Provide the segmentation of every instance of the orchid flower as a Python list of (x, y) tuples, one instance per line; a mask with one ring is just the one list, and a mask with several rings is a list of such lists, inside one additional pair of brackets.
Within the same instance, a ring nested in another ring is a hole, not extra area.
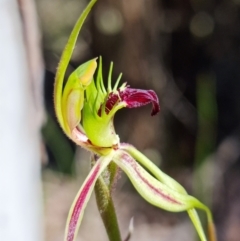
[[(73, 142), (89, 151), (93, 154), (92, 168), (85, 181), (76, 196), (70, 209), (67, 221), (65, 233), (65, 241), (75, 241), (84, 212), (86, 206), (96, 183), (100, 179), (104, 171), (108, 169), (113, 162), (124, 171), (140, 195), (151, 204), (168, 211), (175, 212), (187, 211), (199, 235), (201, 241), (208, 241), (195, 208), (205, 210), (208, 220), (209, 240), (216, 241), (211, 212), (207, 207), (198, 200), (188, 194), (182, 186), (169, 176), (163, 172), (145, 156), (132, 145), (120, 142), (120, 138), (115, 131), (113, 122), (115, 113), (122, 108), (133, 108), (142, 106), (151, 103), (152, 107), (151, 115), (157, 114), (160, 110), (158, 98), (156, 94), (153, 90), (142, 90), (130, 88), (126, 83), (119, 85), (122, 75), (120, 74), (113, 87), (112, 84), (112, 75), (113, 65), (111, 62), (107, 84), (107, 89), (104, 85), (102, 70), (102, 60), (100, 56), (97, 65), (97, 57), (79, 66), (69, 77), (64, 87), (63, 80), (79, 33), (83, 23), (91, 9), (97, 0), (92, 0), (88, 5), (78, 20), (69, 38), (68, 42), (62, 55), (56, 75), (56, 79), (54, 89), (54, 103), (57, 118), (61, 127), (65, 133)], [(114, 172), (112, 176), (114, 180)]]

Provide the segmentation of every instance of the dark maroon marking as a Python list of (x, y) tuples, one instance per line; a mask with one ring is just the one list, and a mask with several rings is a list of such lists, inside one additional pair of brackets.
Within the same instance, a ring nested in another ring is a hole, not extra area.
[(145, 90), (129, 88), (127, 86), (127, 88), (119, 93), (121, 100), (126, 102), (128, 108), (133, 108), (140, 107), (147, 104), (152, 103), (152, 110), (151, 114), (152, 116), (156, 114), (160, 111), (160, 108), (158, 98), (156, 94), (153, 90)]
[(107, 100), (106, 105), (106, 106), (105, 110), (107, 114), (111, 111), (114, 106), (115, 105), (119, 102), (121, 101), (120, 97), (119, 95), (114, 93), (110, 93)]
[[(152, 110), (151, 114), (152, 116), (156, 114), (160, 111), (159, 101), (157, 96), (155, 92), (152, 90), (147, 90), (135, 89), (127, 87), (122, 91), (118, 90), (118, 93), (115, 93), (111, 92), (108, 96), (107, 103), (106, 101), (105, 111), (107, 114), (112, 110), (114, 106), (120, 102), (124, 102), (128, 105), (125, 106), (128, 108), (135, 108), (139, 107), (152, 103)], [(101, 105), (98, 111), (98, 115), (101, 116), (101, 110), (103, 105)]]
[(124, 160), (131, 164), (131, 165), (138, 175), (146, 185), (152, 189), (153, 191), (161, 196), (165, 199), (169, 201), (170, 202), (181, 205), (183, 204), (179, 202), (172, 198), (167, 195), (166, 196), (163, 192), (162, 193), (160, 189), (156, 188), (143, 177), (139, 172), (136, 167), (137, 167), (136, 163), (133, 163), (130, 157), (126, 154), (124, 154), (123, 157)]
[(95, 169), (91, 176), (85, 185), (76, 203), (70, 220), (69, 225), (67, 239), (67, 241), (72, 241), (74, 237), (76, 227), (79, 216), (80, 213), (86, 197), (91, 186), (95, 179), (100, 168), (100, 167), (99, 163), (98, 166), (94, 167)]

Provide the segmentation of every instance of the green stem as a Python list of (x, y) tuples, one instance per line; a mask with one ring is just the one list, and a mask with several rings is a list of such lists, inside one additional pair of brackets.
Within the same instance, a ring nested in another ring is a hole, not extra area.
[[(118, 223), (114, 206), (113, 201), (111, 195), (110, 187), (111, 187), (111, 179), (112, 173), (110, 174), (111, 170), (115, 170), (117, 169), (112, 167), (107, 170), (103, 174), (109, 175), (110, 183), (106, 183), (106, 182), (102, 176), (99, 177), (95, 185), (94, 191), (95, 191), (96, 200), (98, 208), (99, 211), (105, 227), (109, 240), (110, 241), (122, 241), (119, 229)], [(92, 166), (95, 162), (95, 161), (93, 157), (91, 159)], [(111, 167), (112, 165), (114, 163), (111, 163)]]

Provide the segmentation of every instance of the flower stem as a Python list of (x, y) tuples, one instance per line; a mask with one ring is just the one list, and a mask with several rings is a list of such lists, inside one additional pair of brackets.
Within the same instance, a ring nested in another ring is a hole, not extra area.
[[(97, 181), (94, 188), (96, 199), (97, 205), (107, 233), (109, 240), (110, 241), (122, 241), (119, 229), (118, 223), (114, 206), (113, 201), (111, 196), (110, 185), (104, 180), (103, 176), (100, 176)], [(91, 160), (92, 166), (95, 162), (94, 158), (91, 158)], [(108, 172), (112, 169), (109, 169), (105, 171)], [(110, 175), (113, 176), (111, 174), (107, 173), (104, 174)], [(111, 167), (113, 164), (116, 165), (115, 163), (111, 163)]]

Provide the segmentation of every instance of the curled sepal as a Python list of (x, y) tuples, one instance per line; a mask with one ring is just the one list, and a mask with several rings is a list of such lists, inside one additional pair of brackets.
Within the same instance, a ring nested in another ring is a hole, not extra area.
[(170, 188), (164, 184), (159, 181), (151, 175), (144, 169), (126, 152), (122, 150), (118, 150), (114, 156), (113, 160), (126, 174), (129, 178), (136, 189), (143, 198), (147, 201), (153, 205), (168, 211), (175, 212), (185, 211), (195, 207), (200, 208), (205, 210), (207, 208), (195, 198), (191, 196), (186, 194), (182, 194)]
[(91, 194), (95, 185), (96, 181), (103, 171), (108, 165), (112, 159), (114, 152), (110, 152), (108, 156), (104, 156), (100, 157), (91, 170), (85, 181), (77, 194), (71, 207), (68, 216), (65, 232), (65, 237), (64, 241), (74, 241), (77, 235), (78, 230), (84, 213), (85, 208), (89, 200)]
[[(120, 146), (121, 149), (126, 151), (143, 166), (149, 170), (159, 181), (166, 185), (170, 188), (180, 193), (187, 195), (187, 193), (185, 189), (179, 183), (169, 176), (163, 172), (152, 162), (144, 155), (133, 146), (129, 144), (122, 143)], [(189, 216), (196, 229), (201, 240), (202, 241), (207, 241), (206, 236), (203, 230), (203, 228), (198, 215), (195, 209), (191, 209), (187, 210)], [(213, 224), (211, 215), (210, 211), (207, 208), (203, 210), (205, 210), (207, 214), (208, 219), (209, 239), (213, 241), (217, 240), (214, 228), (214, 224)]]
[[(66, 134), (69, 135), (65, 128), (64, 117), (62, 107), (62, 102), (63, 82), (66, 70), (72, 55), (79, 33), (83, 24), (91, 9), (97, 0), (91, 0), (77, 21), (72, 31), (65, 48), (63, 52), (57, 69), (54, 87), (54, 104), (56, 115), (60, 125)], [(87, 83), (88, 76), (86, 75), (85, 74), (86, 80), (84, 77), (82, 80), (83, 83)]]
[(128, 153), (143, 166), (154, 175), (157, 179), (170, 188), (176, 191), (181, 193), (186, 194), (186, 192), (184, 188), (176, 181), (171, 177), (166, 174), (162, 171), (150, 160), (143, 154), (139, 151), (133, 146), (129, 144), (123, 143), (121, 143), (120, 148), (120, 149), (124, 150)]
[(209, 241), (217, 241), (217, 237), (214, 223), (213, 222), (209, 222), (208, 225), (208, 231), (209, 237)]
[(188, 210), (187, 211), (189, 216), (198, 234), (201, 241), (207, 241), (205, 233), (204, 233), (202, 225), (197, 212), (196, 209), (190, 209)]

